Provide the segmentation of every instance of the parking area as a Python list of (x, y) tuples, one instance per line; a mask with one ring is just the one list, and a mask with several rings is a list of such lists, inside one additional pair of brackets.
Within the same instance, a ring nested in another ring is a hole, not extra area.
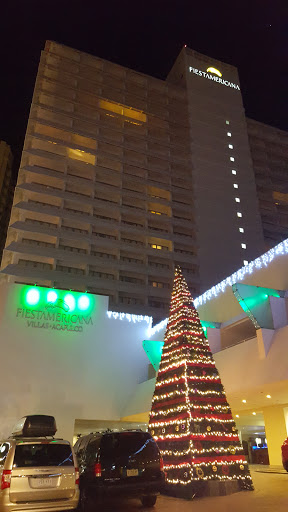
[(208, 509), (214, 512), (287, 512), (288, 506), (288, 473), (280, 472), (260, 472), (262, 468), (255, 468), (251, 467), (251, 472), (255, 488), (254, 492), (244, 491), (226, 496), (203, 498), (190, 501), (164, 496), (159, 496), (155, 507), (151, 509), (144, 509), (138, 500), (133, 500), (125, 502), (116, 502), (109, 504), (107, 503), (101, 507), (92, 507), (92, 512), (138, 512), (141, 510), (150, 510), (156, 512), (207, 512)]

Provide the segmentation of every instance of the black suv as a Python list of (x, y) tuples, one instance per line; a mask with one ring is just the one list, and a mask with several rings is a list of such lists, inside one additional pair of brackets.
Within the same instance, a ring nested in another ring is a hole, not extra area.
[(163, 462), (157, 444), (149, 433), (138, 430), (126, 430), (124, 431), (108, 431), (90, 434), (79, 439), (74, 447), (78, 461), (80, 474), (80, 499), (79, 508), (84, 511), (88, 504), (108, 497), (139, 497), (145, 507), (152, 507), (155, 503), (164, 481)]

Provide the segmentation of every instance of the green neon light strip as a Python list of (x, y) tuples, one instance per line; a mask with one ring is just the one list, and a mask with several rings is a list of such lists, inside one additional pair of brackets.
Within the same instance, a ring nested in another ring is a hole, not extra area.
[(29, 308), (33, 307), (58, 308), (68, 313), (77, 312), (77, 310), (88, 313), (91, 309), (93, 304), (93, 296), (87, 293), (83, 294), (76, 292), (68, 292), (64, 290), (48, 289), (41, 287), (33, 286), (35, 287), (25, 287), (23, 301), (26, 307)]

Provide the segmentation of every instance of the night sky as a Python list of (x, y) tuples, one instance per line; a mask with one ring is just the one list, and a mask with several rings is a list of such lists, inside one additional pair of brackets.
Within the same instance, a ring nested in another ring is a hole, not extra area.
[(246, 116), (283, 129), (288, 129), (288, 103), (287, 99), (288, 81), (288, 0), (232, 0), (228, 1), (220, 0), (207, 1), (203, 0), (133, 0), (96, 0), (92, 1), (42, 0), (4, 0), (5, 5), (0, 12), (0, 52), (1, 62), (0, 85), (1, 100), (0, 119), (0, 138), (10, 144), (16, 156), (15, 173), (19, 162), (40, 55), (47, 38), (162, 79), (166, 77), (183, 45), (200, 52), (238, 67)]

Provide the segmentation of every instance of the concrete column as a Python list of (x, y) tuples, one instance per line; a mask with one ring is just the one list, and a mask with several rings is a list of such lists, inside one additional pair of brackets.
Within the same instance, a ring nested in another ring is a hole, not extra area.
[(220, 329), (207, 327), (207, 335), (210, 348), (213, 354), (219, 352), (221, 349), (221, 333)]
[(270, 465), (282, 465), (281, 450), (281, 446), (283, 442), (287, 436), (287, 428), (286, 424), (285, 411), (283, 406), (271, 406), (263, 409), (263, 412), (265, 424), (265, 428), (268, 450)]

